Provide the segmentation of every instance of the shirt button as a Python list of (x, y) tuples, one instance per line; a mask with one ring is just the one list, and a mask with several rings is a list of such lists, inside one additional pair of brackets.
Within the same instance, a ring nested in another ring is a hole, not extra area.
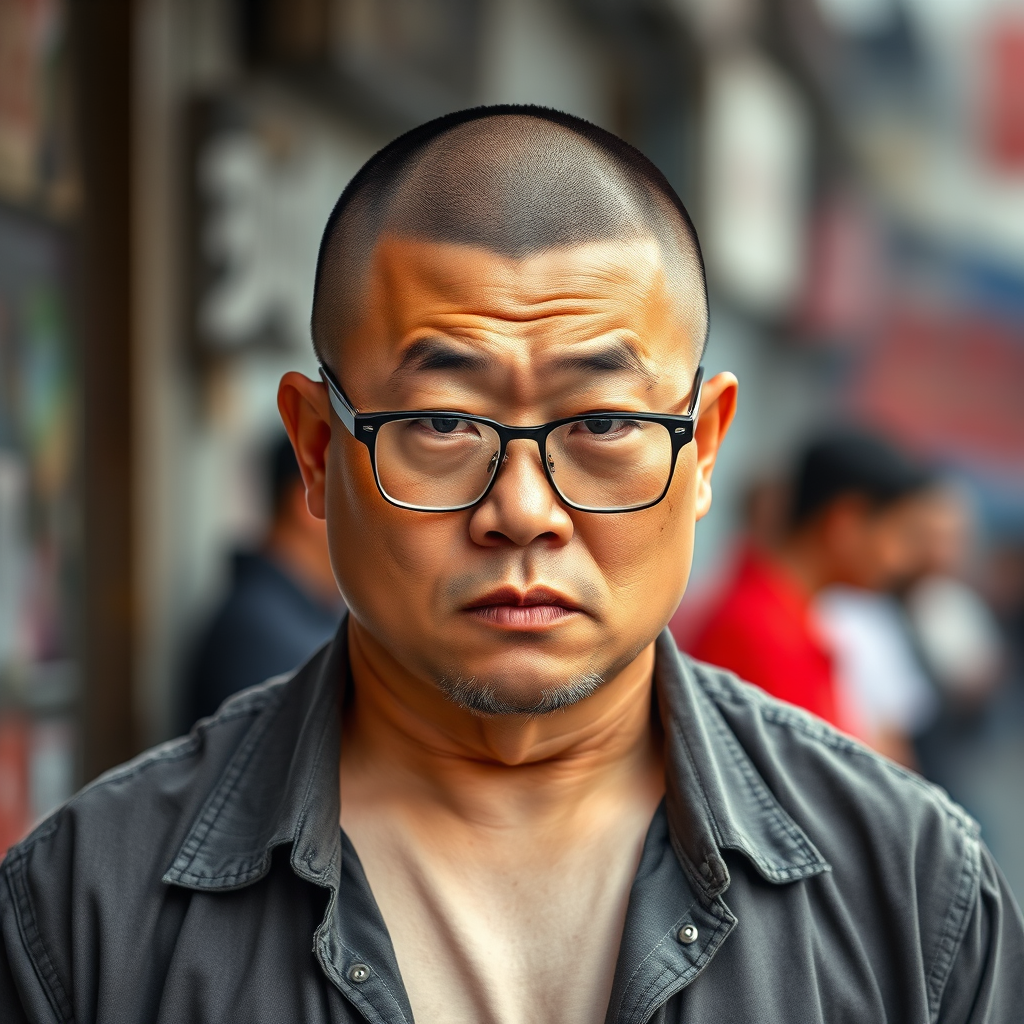
[(693, 924), (687, 924), (680, 929), (677, 935), (678, 941), (684, 945), (688, 945), (694, 942), (698, 936), (698, 930)]
[(355, 963), (348, 969), (348, 978), (355, 983), (362, 983), (369, 979), (371, 972), (369, 967), (362, 963)]

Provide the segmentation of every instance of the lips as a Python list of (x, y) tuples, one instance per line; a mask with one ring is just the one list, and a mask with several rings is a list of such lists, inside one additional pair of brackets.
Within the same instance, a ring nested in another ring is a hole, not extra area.
[(471, 609), (498, 606), (522, 607), (553, 606), (575, 611), (582, 610), (578, 604), (570, 598), (552, 589), (545, 587), (532, 587), (525, 591), (519, 591), (515, 587), (504, 586), (468, 603), (465, 607)]
[(569, 597), (547, 587), (531, 587), (524, 592), (510, 586), (504, 586), (496, 589), (468, 603), (464, 608), (476, 617), (491, 624), (512, 629), (530, 629), (543, 628), (563, 622), (582, 610), (581, 606)]

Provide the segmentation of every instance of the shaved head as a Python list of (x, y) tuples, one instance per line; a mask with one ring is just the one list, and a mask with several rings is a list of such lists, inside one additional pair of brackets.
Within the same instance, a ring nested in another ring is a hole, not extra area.
[(398, 138), (367, 161), (343, 192), (328, 221), (320, 246), (313, 302), (312, 331), (314, 347), (321, 361), (332, 362), (346, 336), (361, 322), (371, 262), (379, 240), (388, 235), (481, 248), (512, 259), (523, 259), (545, 251), (572, 248), (593, 242), (654, 240), (658, 247), (668, 283), (690, 336), (702, 348), (707, 336), (707, 298), (703, 263), (696, 234), (687, 212), (669, 183), (646, 157), (615, 136), (579, 118), (544, 108), (528, 106), (493, 106), (464, 111), (431, 121)]

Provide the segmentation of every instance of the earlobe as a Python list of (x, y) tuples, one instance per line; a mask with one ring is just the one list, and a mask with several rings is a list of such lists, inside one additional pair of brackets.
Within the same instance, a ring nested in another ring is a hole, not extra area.
[(700, 519), (710, 511), (712, 500), (711, 478), (719, 449), (735, 415), (738, 389), (737, 378), (731, 373), (724, 372), (716, 375), (704, 384), (701, 409), (695, 431), (694, 443), (697, 449), (696, 482), (696, 519)]
[(306, 491), (306, 502), (311, 515), (321, 519), (326, 519), (325, 491), (326, 469), (331, 432), (330, 405), (323, 384), (296, 372), (288, 372), (283, 377), (278, 388), (278, 406), (281, 417), (294, 449)]

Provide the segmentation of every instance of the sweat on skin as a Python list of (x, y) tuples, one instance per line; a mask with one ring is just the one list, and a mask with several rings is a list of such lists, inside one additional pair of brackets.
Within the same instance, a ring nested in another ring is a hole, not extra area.
[[(311, 512), (327, 520), (334, 570), (348, 605), (353, 698), (345, 712), (340, 770), (342, 825), (360, 854), (392, 939), (414, 1011), (420, 1020), (593, 1021), (605, 1013), (629, 890), (646, 831), (664, 789), (662, 741), (651, 701), (653, 644), (683, 594), (692, 554), (694, 524), (711, 506), (711, 468), (735, 406), (736, 378), (722, 373), (706, 383), (695, 441), (681, 450), (670, 491), (661, 503), (643, 511), (609, 515), (576, 512), (563, 506), (543, 475), (535, 442), (514, 441), (492, 491), (479, 505), (457, 513), (421, 513), (393, 507), (379, 495), (366, 450), (333, 417), (325, 386), (293, 372), (282, 380), (279, 404), (302, 467)], [(336, 348), (334, 369), (358, 410), (445, 408), (519, 425), (599, 410), (685, 412), (702, 339), (670, 286), (656, 240), (600, 241), (514, 260), (479, 247), (383, 236), (373, 254), (364, 315)], [(481, 715), (450, 700), (444, 684), (457, 676), (517, 707), (533, 708), (542, 697), (586, 677), (602, 681), (590, 695), (551, 714)], [(580, 984), (563, 985), (569, 963)]]

